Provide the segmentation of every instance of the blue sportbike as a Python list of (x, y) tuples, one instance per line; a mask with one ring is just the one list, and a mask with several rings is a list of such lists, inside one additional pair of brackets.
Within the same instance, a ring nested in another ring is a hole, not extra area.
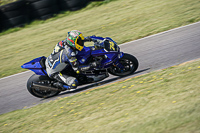
[[(101, 37), (91, 36), (92, 39), (97, 41), (94, 42), (94, 46), (90, 46), (88, 47), (84, 46), (83, 50), (78, 53), (77, 58), (79, 62), (80, 65), (88, 64), (91, 62), (97, 62), (97, 67), (93, 68), (91, 68), (78, 74), (74, 71), (70, 65), (69, 65), (61, 72), (74, 77), (78, 80), (80, 86), (81, 85), (82, 85), (101, 81), (110, 76), (108, 75), (111, 74), (117, 76), (126, 76), (134, 73), (137, 69), (139, 64), (138, 65), (138, 60), (132, 55), (125, 53), (121, 52), (119, 47), (115, 41), (108, 37), (105, 38)], [(54, 96), (59, 94), (62, 90), (52, 85), (56, 82), (55, 80), (48, 77), (45, 64), (46, 57), (42, 56), (24, 64), (21, 67), (25, 69), (29, 69), (36, 73), (32, 75), (27, 82), (27, 88), (30, 93), (35, 96), (41, 98), (46, 98)]]

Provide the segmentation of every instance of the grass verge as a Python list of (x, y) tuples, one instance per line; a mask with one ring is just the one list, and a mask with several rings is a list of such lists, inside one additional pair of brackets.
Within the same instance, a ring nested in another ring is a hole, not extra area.
[(29, 132), (64, 133), (68, 132), (72, 133), (76, 132), (101, 133), (108, 133), (112, 132), (117, 133), (127, 132), (134, 133), (147, 133), (145, 132), (154, 133), (160, 132), (165, 133), (177, 133), (200, 132), (199, 122), (200, 124), (200, 101), (199, 97), (200, 89), (200, 59), (191, 63), (183, 64), (147, 74), (104, 86), (95, 88), (70, 97), (58, 98), (57, 100), (35, 106), (35, 107), (19, 110), (0, 115), (0, 132), (5, 133)]
[(0, 0), (0, 6), (8, 4), (16, 1), (17, 0)]
[(89, 4), (86, 8), (79, 11), (73, 12), (66, 12), (57, 16), (46, 21), (36, 21), (22, 29), (19, 30), (13, 29), (15, 32), (7, 34), (8, 33), (2, 33), (0, 36), (0, 54), (1, 52), (0, 61), (1, 62), (0, 69), (0, 78), (16, 73), (24, 71), (20, 66), (24, 63), (34, 58), (41, 56), (48, 56), (51, 52), (58, 41), (65, 39), (68, 31), (76, 29), (82, 31), (85, 36), (94, 35), (102, 36), (104, 37), (108, 36), (114, 39), (119, 44), (140, 38), (157, 33), (171, 29), (177, 27), (189, 24), (200, 20), (200, 2), (193, 0), (164, 0), (160, 1), (156, 0), (116, 0), (93, 8), (93, 3)]

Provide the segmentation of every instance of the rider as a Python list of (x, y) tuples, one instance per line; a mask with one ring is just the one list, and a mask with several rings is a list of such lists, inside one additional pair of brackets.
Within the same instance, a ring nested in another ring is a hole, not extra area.
[(79, 31), (77, 30), (73, 30), (69, 32), (68, 33), (67, 38), (64, 40), (57, 43), (53, 51), (47, 58), (45, 63), (46, 67), (46, 70), (49, 77), (57, 80), (59, 82), (54, 83), (54, 87), (55, 86), (62, 89), (63, 90), (71, 89), (75, 89), (78, 85), (78, 80), (74, 77), (69, 74), (65, 74), (60, 72), (65, 69), (68, 65), (72, 65), (71, 66), (76, 73), (80, 73), (80, 71), (84, 71), (90, 69), (91, 67), (95, 67), (97, 66), (96, 62), (93, 62), (87, 65), (79, 65), (79, 63), (77, 60), (76, 56), (80, 50), (81, 52), (84, 46), (84, 42), (89, 41), (94, 41), (89, 37), (84, 38), (83, 34)]

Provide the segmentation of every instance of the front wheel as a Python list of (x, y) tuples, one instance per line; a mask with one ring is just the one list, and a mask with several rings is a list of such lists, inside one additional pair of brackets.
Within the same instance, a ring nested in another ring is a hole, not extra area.
[(132, 55), (124, 53), (124, 56), (121, 58), (119, 60), (120, 65), (124, 66), (123, 67), (123, 69), (116, 66), (113, 66), (109, 69), (108, 70), (109, 73), (116, 76), (126, 76), (131, 74), (135, 72), (137, 69), (139, 65), (138, 60)]
[(60, 91), (44, 90), (43, 90), (38, 87), (32, 87), (33, 82), (41, 83), (46, 84), (44, 83), (48, 84), (49, 80), (50, 82), (51, 80), (48, 76), (44, 76), (33, 74), (29, 79), (27, 82), (27, 88), (30, 93), (34, 96), (40, 98), (46, 98), (58, 95), (60, 92)]

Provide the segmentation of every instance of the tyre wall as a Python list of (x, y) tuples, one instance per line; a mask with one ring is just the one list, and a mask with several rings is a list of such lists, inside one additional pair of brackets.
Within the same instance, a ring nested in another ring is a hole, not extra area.
[(10, 3), (6, 5), (0, 6), (0, 31), (8, 29), (14, 27), (19, 27), (23, 26), (31, 21), (38, 19), (41, 20), (45, 20), (51, 17), (55, 14), (57, 14), (61, 11), (68, 11), (66, 10), (74, 11), (78, 10), (86, 6), (90, 0), (17, 0), (16, 2)]
[(29, 21), (27, 12), (28, 10), (26, 4), (24, 0), (20, 0), (6, 5), (0, 6), (0, 25), (1, 29), (7, 29), (11, 27), (18, 27), (22, 26)]

